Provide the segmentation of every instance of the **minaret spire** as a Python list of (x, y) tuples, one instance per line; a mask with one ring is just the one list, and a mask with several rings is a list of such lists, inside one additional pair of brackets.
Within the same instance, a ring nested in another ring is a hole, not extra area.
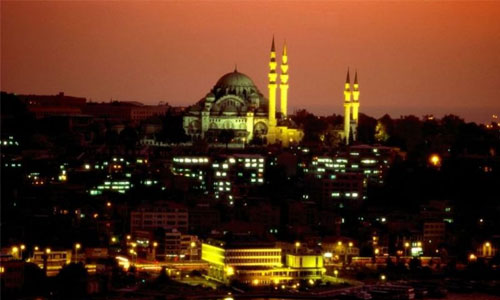
[[(276, 125), (276, 102), (277, 80), (277, 75), (276, 70), (277, 66), (276, 57), (275, 45), (274, 40), (274, 36), (273, 36), (271, 49), (269, 67), (271, 68), (268, 75), (269, 81), (268, 87), (269, 91), (268, 99), (269, 97), (268, 110), (269, 127), (268, 132), (274, 131), (272, 130)], [(275, 141), (270, 141), (273, 142)]]
[(347, 145), (348, 143), (349, 145), (350, 130), (351, 124), (351, 106), (352, 108), (351, 97), (352, 94), (351, 89), (350, 82), (349, 67), (347, 71), (346, 81), (344, 87), (344, 137)]
[(288, 87), (289, 89), (288, 81), (289, 77), (288, 72), (288, 64), (287, 49), (286, 42), (285, 40), (283, 48), (281, 64), (280, 69), (281, 69), (280, 82), (280, 109), (282, 114), (286, 119), (287, 115), (287, 105)]
[(353, 85), (353, 89), (352, 93), (353, 101), (359, 101), (359, 97), (360, 93), (359, 92), (359, 87), (358, 80), (357, 69), (355, 72), (355, 76)]

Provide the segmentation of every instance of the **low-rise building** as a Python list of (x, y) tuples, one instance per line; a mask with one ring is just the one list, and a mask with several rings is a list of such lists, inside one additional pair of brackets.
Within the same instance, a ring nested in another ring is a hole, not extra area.
[(281, 284), (295, 282), (302, 280), (317, 280), (321, 279), (325, 272), (323, 256), (314, 254), (288, 254), (284, 256), (281, 248), (277, 248), (273, 243), (258, 243), (234, 244), (211, 240), (202, 244), (202, 259), (209, 263), (209, 276), (221, 282), (227, 282), (234, 280), (253, 285), (262, 285)]

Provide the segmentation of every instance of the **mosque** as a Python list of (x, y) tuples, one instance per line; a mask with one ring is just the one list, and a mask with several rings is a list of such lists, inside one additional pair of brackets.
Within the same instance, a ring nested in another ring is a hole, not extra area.
[(183, 127), (186, 133), (193, 139), (204, 139), (213, 143), (220, 142), (221, 135), (231, 130), (232, 143), (250, 144), (248, 143), (271, 144), (277, 143), (284, 147), (299, 143), (305, 135), (288, 116), (288, 94), (289, 82), (287, 48), (285, 43), (282, 52), (279, 77), (280, 105), (278, 113), (276, 103), (277, 99), (278, 79), (275, 44), (273, 37), (269, 65), (268, 99), (263, 95), (255, 85), (251, 78), (236, 69), (232, 72), (223, 75), (208, 94), (195, 104), (186, 109), (183, 119)]

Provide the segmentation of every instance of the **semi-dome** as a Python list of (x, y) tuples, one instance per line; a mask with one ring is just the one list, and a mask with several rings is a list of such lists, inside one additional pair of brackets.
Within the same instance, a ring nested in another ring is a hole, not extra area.
[(255, 90), (255, 85), (251, 78), (246, 75), (235, 70), (235, 71), (226, 74), (221, 77), (217, 82), (215, 86), (217, 88), (234, 88), (239, 87), (250, 88), (254, 88)]

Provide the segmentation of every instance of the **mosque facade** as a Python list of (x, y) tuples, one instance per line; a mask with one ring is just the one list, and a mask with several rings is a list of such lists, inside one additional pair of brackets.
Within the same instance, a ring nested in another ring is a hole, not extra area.
[[(283, 46), (279, 77), (278, 75), (275, 45), (273, 37), (270, 57), (269, 68), (268, 99), (263, 95), (255, 85), (252, 79), (248, 76), (235, 70), (222, 76), (204, 98), (186, 109), (183, 118), (183, 127), (186, 133), (194, 140), (203, 139), (211, 143), (228, 142), (228, 132), (231, 143), (281, 144), (284, 148), (300, 142), (304, 135), (302, 130), (298, 128), (288, 116), (288, 92), (289, 84), (287, 46)], [(280, 105), (278, 112), (276, 108), (278, 85), (280, 93)]]

